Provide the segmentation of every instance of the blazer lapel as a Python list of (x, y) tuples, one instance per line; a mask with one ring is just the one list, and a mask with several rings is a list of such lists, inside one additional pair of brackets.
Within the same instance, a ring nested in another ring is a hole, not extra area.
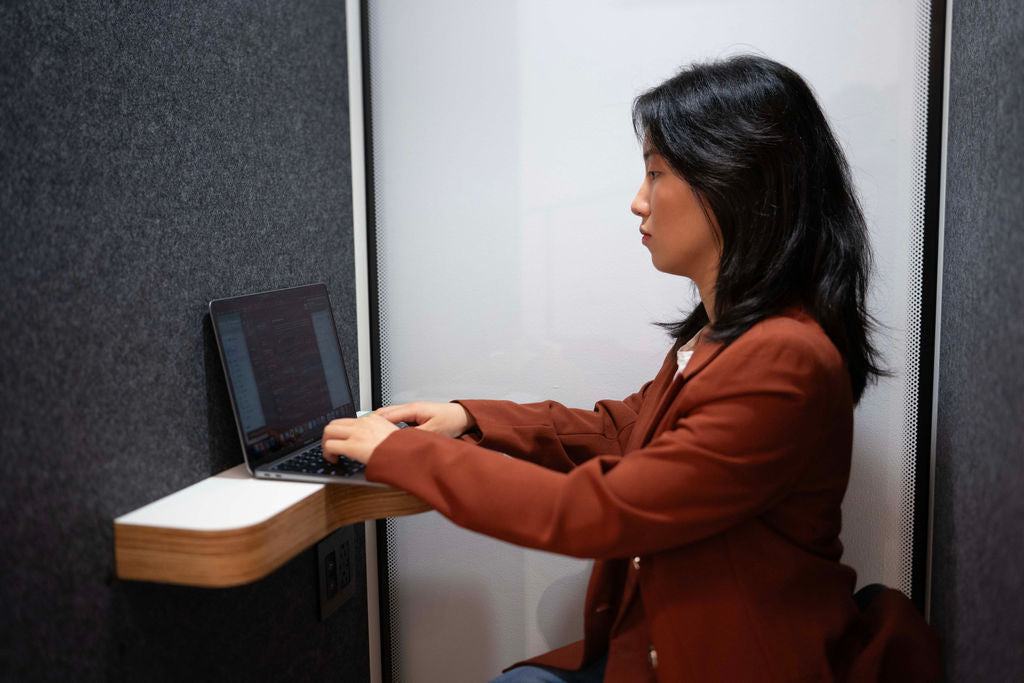
[[(677, 375), (676, 353), (678, 344), (671, 350), (662, 369), (651, 388), (651, 397), (641, 409), (637, 424), (629, 443), (629, 451), (645, 446), (653, 437), (656, 429), (670, 406), (687, 381), (706, 367), (723, 349), (725, 345), (720, 342), (705, 342), (699, 343), (681, 375)], [(631, 571), (627, 574), (618, 613), (610, 631), (614, 633), (627, 612), (636, 590), (636, 573)]]
[(646, 396), (638, 414), (636, 423), (627, 445), (626, 453), (641, 447), (645, 441), (647, 432), (649, 431), (656, 407), (660, 403), (673, 379), (676, 368), (675, 356), (679, 344), (675, 344), (667, 355)]
[(686, 381), (703, 369), (712, 360), (723, 350), (725, 345), (721, 342), (711, 341), (702, 341), (695, 347), (693, 355), (683, 371), (683, 380)]
[(652, 389), (657, 391), (645, 405), (639, 418), (630, 450), (644, 446), (653, 438), (655, 430), (669, 407), (686, 382), (702, 370), (723, 350), (724, 346), (721, 342), (703, 341), (698, 343), (681, 376), (676, 374), (677, 367), (675, 362), (677, 346), (673, 347)]

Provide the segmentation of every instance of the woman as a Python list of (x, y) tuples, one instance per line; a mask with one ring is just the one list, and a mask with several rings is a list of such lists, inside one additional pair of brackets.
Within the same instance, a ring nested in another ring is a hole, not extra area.
[[(702, 301), (682, 322), (667, 326), (676, 341), (655, 378), (623, 401), (600, 401), (591, 412), (552, 403), (521, 405), (500, 401), (464, 401), (448, 404), (416, 403), (385, 408), (364, 419), (334, 421), (324, 430), (323, 449), (328, 460), (342, 454), (367, 463), (367, 478), (407, 489), (464, 527), (528, 547), (596, 559), (585, 606), (585, 639), (515, 668), (499, 680), (716, 681), (875, 679), (915, 672), (909, 679), (937, 677), (931, 634), (903, 596), (889, 590), (863, 615), (852, 602), (855, 572), (840, 563), (840, 507), (849, 475), (854, 404), (880, 369), (868, 336), (869, 320), (865, 309), (868, 263), (866, 230), (842, 153), (809, 88), (795, 72), (765, 58), (745, 56), (692, 66), (636, 99), (633, 114), (647, 173), (631, 205), (655, 268), (693, 280)], [(398, 421), (416, 423), (419, 429), (397, 430)], [(895, 642), (916, 644), (904, 651), (893, 651)]]

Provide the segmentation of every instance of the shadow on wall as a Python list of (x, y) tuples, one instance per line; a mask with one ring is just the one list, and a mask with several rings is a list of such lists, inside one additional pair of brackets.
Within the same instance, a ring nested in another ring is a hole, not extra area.
[[(415, 614), (405, 614), (401, 624), (391, 623), (402, 645), (402, 658), (395, 672), (395, 679), (413, 682), (488, 680), (500, 672), (490, 669), (501, 645), (493, 626), (499, 622), (494, 606), (493, 588), (480, 580), (418, 580), (402, 588), (418, 596)], [(403, 634), (415, 634), (415, 638), (403, 638)]]
[(543, 592), (537, 606), (536, 619), (537, 626), (544, 639), (547, 649), (554, 649), (582, 638), (582, 622), (583, 608), (591, 567), (588, 567), (582, 571), (560, 577), (549, 585)]

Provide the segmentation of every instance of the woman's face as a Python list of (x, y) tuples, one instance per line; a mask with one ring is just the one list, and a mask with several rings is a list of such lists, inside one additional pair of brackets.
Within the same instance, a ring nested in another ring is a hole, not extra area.
[(720, 249), (717, 231), (710, 209), (706, 213), (699, 197), (687, 182), (675, 174), (665, 159), (652, 148), (644, 145), (645, 178), (631, 204), (631, 211), (641, 218), (642, 243), (650, 250), (653, 266), (663, 272), (688, 277), (694, 281), (702, 292), (713, 287), (717, 277), (720, 258)]

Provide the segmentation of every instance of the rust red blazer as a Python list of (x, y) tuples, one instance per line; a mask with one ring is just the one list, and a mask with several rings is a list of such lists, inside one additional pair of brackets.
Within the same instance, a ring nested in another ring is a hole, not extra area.
[(840, 563), (840, 508), (850, 468), (853, 410), (849, 378), (840, 354), (816, 323), (798, 311), (761, 322), (728, 346), (702, 342), (679, 377), (673, 348), (655, 379), (624, 401), (602, 401), (590, 412), (550, 402), (522, 405), (499, 401), (463, 401), (479, 427), (474, 439), (454, 440), (411, 428), (392, 434), (374, 452), (366, 477), (411, 491), (461, 526), (528, 547), (596, 560), (585, 604), (585, 639), (531, 661), (574, 670), (607, 652), (606, 681), (744, 681), (933, 680), (940, 675), (934, 638), (907, 599), (894, 590), (882, 595), (866, 618), (852, 601), (855, 571)]

